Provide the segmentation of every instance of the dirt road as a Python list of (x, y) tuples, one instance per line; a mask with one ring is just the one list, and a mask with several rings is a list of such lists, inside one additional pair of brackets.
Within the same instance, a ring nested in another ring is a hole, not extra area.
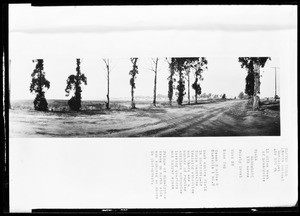
[(280, 123), (279, 110), (265, 109), (261, 111), (251, 111), (247, 105), (247, 100), (229, 100), (206, 104), (188, 105), (180, 107), (161, 107), (151, 108), (147, 107), (133, 110), (121, 111), (104, 111), (96, 113), (68, 113), (46, 112), (39, 112), (31, 110), (11, 110), (10, 115), (10, 136), (13, 137), (178, 137), (201, 136), (265, 136), (280, 135)]

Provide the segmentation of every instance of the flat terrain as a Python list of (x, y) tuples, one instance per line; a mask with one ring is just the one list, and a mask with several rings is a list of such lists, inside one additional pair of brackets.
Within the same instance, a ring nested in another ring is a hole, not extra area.
[(124, 102), (112, 103), (112, 109), (108, 111), (104, 109), (104, 102), (95, 101), (89, 102), (83, 102), (82, 111), (78, 112), (67, 111), (66, 101), (48, 100), (50, 111), (46, 112), (34, 111), (32, 102), (25, 101), (11, 104), (13, 108), (9, 113), (9, 125), (10, 137), (180, 137), (203, 136), (276, 136), (280, 135), (280, 107), (279, 102), (263, 102), (260, 111), (252, 111), (248, 100), (219, 100), (203, 102), (197, 104), (178, 106), (170, 106), (165, 103), (159, 103), (157, 107), (150, 106), (151, 102), (137, 103), (137, 109), (129, 109), (130, 102)]

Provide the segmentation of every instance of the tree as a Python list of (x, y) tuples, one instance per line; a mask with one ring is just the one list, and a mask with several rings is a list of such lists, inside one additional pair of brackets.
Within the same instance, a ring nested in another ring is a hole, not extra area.
[(176, 82), (176, 79), (174, 77), (175, 73), (174, 64), (174, 58), (170, 58), (169, 62), (167, 57), (166, 60), (167, 61), (169, 66), (170, 74), (168, 78), (169, 82), (168, 80), (168, 92), (169, 104), (172, 105), (172, 101), (173, 95), (174, 84), (172, 83)]
[(176, 87), (178, 91), (178, 95), (177, 102), (179, 105), (182, 105), (184, 94), (185, 96), (185, 82), (183, 78), (183, 72), (182, 72), (184, 69), (185, 58), (175, 58), (174, 64), (175, 69), (178, 73), (178, 76), (179, 78), (177, 87)]
[(225, 100), (226, 98), (226, 94), (223, 94), (222, 96), (222, 100)]
[(206, 58), (205, 57), (201, 57), (197, 63), (196, 63), (194, 67), (195, 73), (195, 80), (193, 84), (192, 83), (192, 87), (195, 91), (195, 102), (197, 105), (197, 96), (200, 95), (201, 95), (201, 87), (198, 81), (203, 80), (202, 75), (203, 71), (206, 70), (207, 70), (207, 66), (208, 62)]
[[(199, 84), (196, 82), (198, 82), (198, 78), (201, 74), (201, 73), (198, 67), (199, 67), (200, 63), (200, 58), (187, 58), (187, 60), (185, 64), (185, 68), (188, 84), (188, 104), (190, 104), (190, 73), (192, 68), (195, 72), (196, 85), (195, 82), (193, 83), (192, 88), (196, 88), (196, 92), (199, 94), (201, 94), (201, 88)], [(195, 95), (195, 100), (197, 100), (197, 95)], [(206, 63), (207, 65), (207, 62), (205, 58)], [(202, 77), (199, 78), (202, 79)], [(201, 69), (203, 69), (202, 67)]]
[(81, 91), (82, 93), (81, 87), (82, 83), (86, 85), (87, 85), (87, 80), (86, 76), (82, 73), (81, 72), (80, 66), (81, 62), (80, 59), (76, 59), (77, 66), (76, 69), (76, 75), (70, 75), (67, 80), (67, 85), (65, 90), (67, 94), (65, 95), (68, 96), (69, 96), (71, 90), (75, 91), (74, 92), (74, 96), (68, 101), (68, 104), (71, 110), (78, 111), (80, 110), (81, 106)]
[(30, 91), (32, 94), (32, 92), (36, 93), (36, 96), (34, 102), (34, 109), (36, 110), (43, 111), (47, 111), (48, 109), (48, 105), (47, 101), (45, 97), (45, 89), (49, 89), (50, 87), (50, 83), (45, 77), (44, 67), (43, 62), (44, 62), (43, 59), (36, 59), (38, 60), (33, 60), (33, 62), (37, 62), (36, 66), (31, 75), (32, 79), (30, 87)]
[(206, 93), (204, 93), (199, 97), (202, 98), (207, 98), (208, 97)]
[(137, 62), (138, 58), (130, 58), (130, 59), (132, 63), (132, 70), (130, 70), (129, 75), (131, 75), (130, 81), (131, 89), (131, 108), (134, 109), (136, 108), (134, 98), (134, 89), (136, 88), (135, 83), (136, 76), (138, 73), (138, 69)]
[[(238, 61), (241, 63), (241, 68), (245, 68), (248, 70), (248, 74), (246, 78), (246, 86), (245, 93), (253, 97), (253, 110), (257, 110), (259, 109), (260, 97), (259, 98), (260, 92), (260, 68), (263, 68), (268, 60), (272, 60), (271, 59), (270, 57), (239, 57)], [(252, 95), (252, 91), (253, 89), (253, 93)]]
[(244, 93), (242, 92), (240, 92), (238, 96), (239, 99), (243, 99), (244, 97)]
[(158, 64), (159, 58), (151, 58), (153, 64), (152, 65), (151, 69), (154, 73), (155, 74), (154, 77), (154, 89), (153, 102), (153, 106), (156, 106), (156, 92), (157, 78)]
[(106, 97), (107, 97), (106, 109), (110, 109), (110, 101), (109, 94), (109, 90), (110, 78), (109, 80), (110, 76), (110, 59), (103, 59), (104, 62), (106, 67), (107, 75), (107, 93)]

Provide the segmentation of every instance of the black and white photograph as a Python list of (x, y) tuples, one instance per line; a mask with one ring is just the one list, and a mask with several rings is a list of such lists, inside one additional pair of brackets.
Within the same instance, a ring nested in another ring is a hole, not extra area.
[[(89, 11), (85, 8), (72, 8), (64, 9), (71, 15), (67, 18), (58, 12), (60, 9), (35, 8), (25, 7), (28, 12), (26, 25), (22, 24), (24, 17), (19, 15), (18, 10), (22, 11), (22, 7), (16, 5), (11, 13), (9, 66), (10, 72), (10, 137), (193, 137), (216, 136), (280, 136), (280, 82), (278, 78), (281, 74), (280, 59), (277, 52), (270, 56), (207, 56), (199, 50), (192, 48), (198, 55), (187, 56), (179, 50), (175, 56), (162, 56), (158, 51), (156, 56), (122, 56), (126, 49), (141, 49), (135, 45), (147, 43), (144, 39), (151, 34), (152, 28), (161, 31), (165, 27), (165, 34), (155, 35), (154, 43), (166, 43), (166, 46), (176, 47), (185, 46), (185, 40), (170, 44), (170, 38), (182, 34), (174, 32), (173, 28), (165, 25), (162, 21), (148, 26), (137, 23), (126, 28), (113, 20), (103, 23), (94, 20), (102, 20), (95, 7), (90, 8), (90, 12), (100, 19), (87, 19), (88, 25), (82, 25), (73, 19), (77, 14), (84, 14)], [(40, 13), (57, 13), (57, 23), (53, 24), (46, 16), (37, 20), (33, 20)], [(117, 51), (118, 57), (110, 57), (96, 52), (103, 49)], [(239, 33), (228, 29), (229, 36), (240, 39)], [(207, 42), (196, 38), (191, 38), (192, 44)], [(140, 41), (136, 42), (129, 38), (133, 35)], [(206, 30), (213, 27), (213, 24), (202, 27)], [(195, 29), (201, 33), (201, 25)], [(124, 42), (120, 47), (120, 37)], [(74, 56), (74, 48), (77, 56)]]
[[(37, 59), (27, 62), (10, 61), (12, 79), (11, 88), (11, 137), (169, 137), (226, 136), (280, 136), (280, 86), (276, 78), (280, 72), (278, 59), (270, 57), (226, 57), (222, 58), (192, 57), (186, 58), (182, 57), (142, 58), (137, 57), (117, 59), (110, 58), (65, 60)], [(19, 100), (13, 100), (18, 96)]]
[(8, 164), (9, 212), (38, 212), (95, 209), (102, 211), (142, 209), (187, 209), (246, 208), (250, 211), (262, 211), (257, 208), (288, 208), (297, 206), (298, 198), (298, 161), (297, 60), (297, 7), (292, 5), (85, 5), (45, 6), (30, 4), (8, 4), (8, 56), (4, 52), (5, 110), (8, 142), (6, 159)]

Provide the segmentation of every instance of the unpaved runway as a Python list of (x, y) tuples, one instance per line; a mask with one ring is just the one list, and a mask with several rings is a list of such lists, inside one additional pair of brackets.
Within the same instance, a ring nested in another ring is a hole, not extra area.
[(269, 110), (253, 112), (246, 107), (247, 101), (243, 100), (227, 100), (208, 104), (188, 105), (180, 107), (171, 107), (145, 108), (127, 111), (112, 111), (92, 114), (76, 113), (67, 113), (41, 112), (25, 110), (11, 110), (10, 115), (10, 136), (13, 137), (157, 137), (178, 137), (201, 136), (259, 136), (280, 135), (280, 122), (279, 111), (269, 111)]

